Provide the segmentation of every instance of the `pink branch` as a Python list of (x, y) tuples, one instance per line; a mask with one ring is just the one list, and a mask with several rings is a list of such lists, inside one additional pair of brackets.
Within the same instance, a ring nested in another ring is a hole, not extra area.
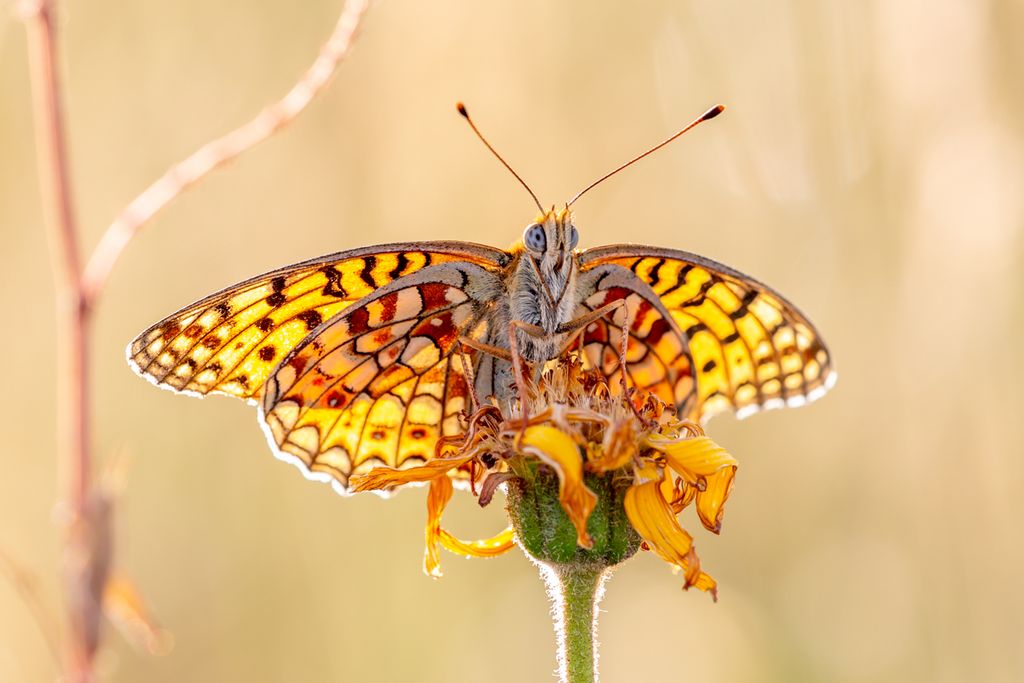
[(79, 286), (80, 266), (76, 225), (69, 186), (61, 95), (55, 68), (56, 53), (53, 8), (51, 0), (21, 0), (18, 9), (27, 25), (30, 77), (34, 101), (40, 181), (46, 218), (59, 286), (65, 290), (74, 290)]
[(60, 498), (64, 524), (64, 587), (67, 616), (64, 679), (70, 683), (89, 683), (94, 679), (93, 662), (100, 639), (101, 604), (111, 559), (110, 508), (103, 491), (90, 484), (91, 454), (88, 356), (92, 307), (122, 251), (139, 229), (172, 199), (212, 171), (267, 138), (292, 121), (326, 85), (349, 50), (368, 0), (348, 0), (334, 31), (311, 67), (282, 99), (263, 110), (249, 123), (206, 145), (168, 171), (126, 207), (106, 231), (83, 272), (81, 261), (66, 151), (53, 12), (55, 0), (18, 0), (17, 7), (26, 24), (41, 188), (58, 298), (57, 470), (61, 477)]
[(367, 0), (348, 0), (334, 30), (311, 66), (284, 97), (267, 107), (249, 122), (221, 137), (206, 144), (184, 160), (172, 166), (155, 182), (128, 204), (106, 230), (85, 269), (83, 281), (86, 304), (91, 304), (104, 286), (116, 262), (125, 248), (141, 227), (172, 200), (209, 173), (263, 141), (294, 120), (325, 87), (349, 51), (362, 17), (368, 6)]
[(56, 52), (54, 9), (51, 0), (22, 0), (19, 7), (28, 28), (28, 56), (33, 94), (41, 190), (51, 249), (58, 303), (57, 320), (58, 384), (57, 388), (58, 448), (57, 470), (61, 478), (60, 497), (66, 521), (63, 558), (68, 620), (65, 678), (72, 683), (87, 683), (92, 680), (92, 664), (96, 641), (91, 636), (99, 619), (98, 611), (81, 598), (89, 594), (88, 579), (96, 562), (91, 552), (89, 532), (91, 527), (89, 497), (91, 453), (88, 390), (88, 310), (84, 303), (77, 231), (71, 195)]
[(60, 86), (55, 64), (56, 52), (53, 6), (50, 0), (23, 0), (19, 7), (28, 27), (29, 62), (34, 103), (40, 182), (53, 264), (59, 308), (61, 360), (60, 372), (68, 384), (59, 388), (59, 438), (67, 448), (66, 467), (62, 469), (66, 477), (66, 501), (73, 514), (84, 507), (88, 482), (89, 460), (88, 416), (85, 407), (85, 345), (82, 341), (87, 323), (82, 296), (82, 276), (76, 223), (70, 189)]

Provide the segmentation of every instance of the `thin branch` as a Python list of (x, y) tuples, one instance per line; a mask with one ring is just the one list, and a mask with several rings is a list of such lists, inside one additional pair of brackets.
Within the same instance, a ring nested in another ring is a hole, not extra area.
[[(74, 378), (84, 371), (84, 346), (75, 347), (84, 325), (81, 292), (82, 277), (77, 228), (71, 194), (65, 138), (60, 84), (56, 69), (56, 50), (54, 8), (51, 0), (22, 0), (18, 8), (27, 26), (28, 36), (27, 42), (36, 126), (38, 169), (59, 306), (58, 319), (61, 323), (61, 374)], [(73, 514), (84, 506), (88, 485), (89, 458), (88, 447), (88, 415), (77, 407), (84, 399), (85, 383), (73, 381), (59, 390), (60, 438), (66, 449), (63, 486), (67, 504)]]
[(91, 467), (90, 416), (88, 397), (88, 310), (85, 306), (80, 255), (67, 158), (60, 81), (57, 71), (58, 49), (55, 33), (54, 4), (51, 0), (21, 0), (18, 7), (27, 28), (28, 59), (33, 96), (39, 173), (45, 220), (51, 250), (57, 300), (57, 347), (58, 361), (56, 410), (58, 423), (56, 469), (61, 480), (59, 497), (65, 534), (63, 552), (67, 625), (64, 678), (71, 683), (90, 683), (93, 679), (92, 665), (95, 648), (89, 637), (90, 629), (98, 615), (87, 611), (74, 596), (80, 595), (88, 559), (88, 533), (90, 525), (88, 506)]
[[(99, 644), (100, 596), (105, 586), (110, 559), (109, 516), (90, 487), (91, 456), (89, 382), (90, 313), (119, 255), (140, 227), (177, 195), (215, 169), (270, 136), (294, 119), (327, 84), (342, 59), (347, 55), (368, 0), (348, 0), (335, 29), (314, 63), (284, 98), (262, 111), (251, 122), (208, 144), (177, 165), (128, 205), (104, 234), (83, 272), (67, 159), (54, 18), (55, 0), (17, 0), (17, 9), (26, 24), (28, 56), (33, 97), (39, 174), (57, 295), (58, 406), (57, 471), (61, 478), (60, 501), (65, 533), (63, 559), (67, 628), (63, 648), (66, 652), (64, 679), (70, 683), (89, 683), (94, 680), (94, 655)], [(13, 579), (34, 606), (22, 574), (8, 561)]]
[(85, 300), (90, 305), (104, 286), (116, 262), (127, 245), (141, 227), (178, 195), (212, 171), (268, 138), (295, 119), (326, 86), (342, 61), (348, 54), (362, 17), (368, 6), (368, 0), (348, 0), (334, 30), (311, 66), (285, 96), (260, 112), (254, 119), (223, 136), (206, 144), (184, 160), (172, 166), (155, 182), (128, 204), (106, 230), (86, 267), (83, 279)]
[(50, 230), (51, 247), (55, 250), (56, 275), (62, 279), (63, 286), (70, 289), (77, 288), (81, 272), (77, 238), (77, 229), (71, 197), (63, 121), (63, 110), (60, 90), (55, 68), (56, 52), (53, 7), (51, 0), (21, 0), (17, 8), (27, 26), (30, 74), (37, 124), (36, 129), (39, 172), (47, 224)]

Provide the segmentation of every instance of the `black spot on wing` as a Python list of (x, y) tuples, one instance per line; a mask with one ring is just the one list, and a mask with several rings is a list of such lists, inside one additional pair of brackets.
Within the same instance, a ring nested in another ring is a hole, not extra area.
[(304, 311), (297, 316), (306, 326), (307, 330), (312, 330), (317, 327), (322, 323), (323, 319), (322, 315), (317, 310), (307, 310), (309, 311)]
[(341, 284), (341, 273), (334, 266), (328, 265), (320, 269), (326, 276), (328, 281), (322, 290), (323, 296), (331, 296), (339, 298), (347, 298), (348, 294)]
[(360, 272), (360, 277), (367, 286), (372, 289), (376, 289), (378, 285), (373, 278), (372, 273), (377, 264), (377, 259), (375, 255), (370, 255), (363, 258), (363, 266)]

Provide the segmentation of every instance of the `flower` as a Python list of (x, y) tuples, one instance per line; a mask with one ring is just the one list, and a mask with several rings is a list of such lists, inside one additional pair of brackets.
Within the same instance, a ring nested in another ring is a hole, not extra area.
[[(412, 483), (428, 483), (425, 570), (430, 576), (440, 576), (439, 547), (468, 557), (491, 557), (508, 551), (516, 543), (538, 562), (560, 566), (583, 563), (602, 568), (614, 566), (642, 548), (653, 551), (682, 574), (685, 589), (692, 586), (716, 596), (716, 582), (703, 571), (690, 534), (681, 527), (676, 517), (693, 502), (702, 525), (716, 534), (720, 532), (723, 512), (738, 467), (735, 459), (706, 436), (699, 424), (679, 419), (658, 398), (632, 390), (617, 395), (601, 372), (584, 369), (578, 360), (570, 357), (554, 363), (531, 389), (526, 420), (517, 404), (507, 415), (491, 404), (480, 407), (468, 418), (465, 435), (441, 439), (432, 458), (423, 465), (407, 469), (377, 468), (352, 480), (356, 491), (386, 490)], [(453, 494), (453, 479), (467, 483), (482, 505), (488, 505), (496, 489), (504, 487), (511, 526), (490, 539), (469, 542), (458, 539), (441, 526), (442, 514)]]

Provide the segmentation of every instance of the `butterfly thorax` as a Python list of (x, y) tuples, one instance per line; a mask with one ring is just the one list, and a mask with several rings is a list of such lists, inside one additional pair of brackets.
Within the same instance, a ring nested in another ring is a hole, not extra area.
[[(553, 209), (527, 227), (522, 241), (511, 248), (514, 259), (509, 270), (507, 314), (509, 321), (518, 321), (544, 330), (542, 335), (519, 332), (517, 338), (520, 352), (525, 360), (535, 363), (550, 360), (556, 356), (561, 347), (563, 335), (558, 332), (559, 326), (572, 319), (577, 304), (576, 283), (578, 268), (576, 255), (574, 251), (578, 237), (567, 210), (556, 213)], [(509, 345), (507, 339), (494, 341), (505, 347)]]

